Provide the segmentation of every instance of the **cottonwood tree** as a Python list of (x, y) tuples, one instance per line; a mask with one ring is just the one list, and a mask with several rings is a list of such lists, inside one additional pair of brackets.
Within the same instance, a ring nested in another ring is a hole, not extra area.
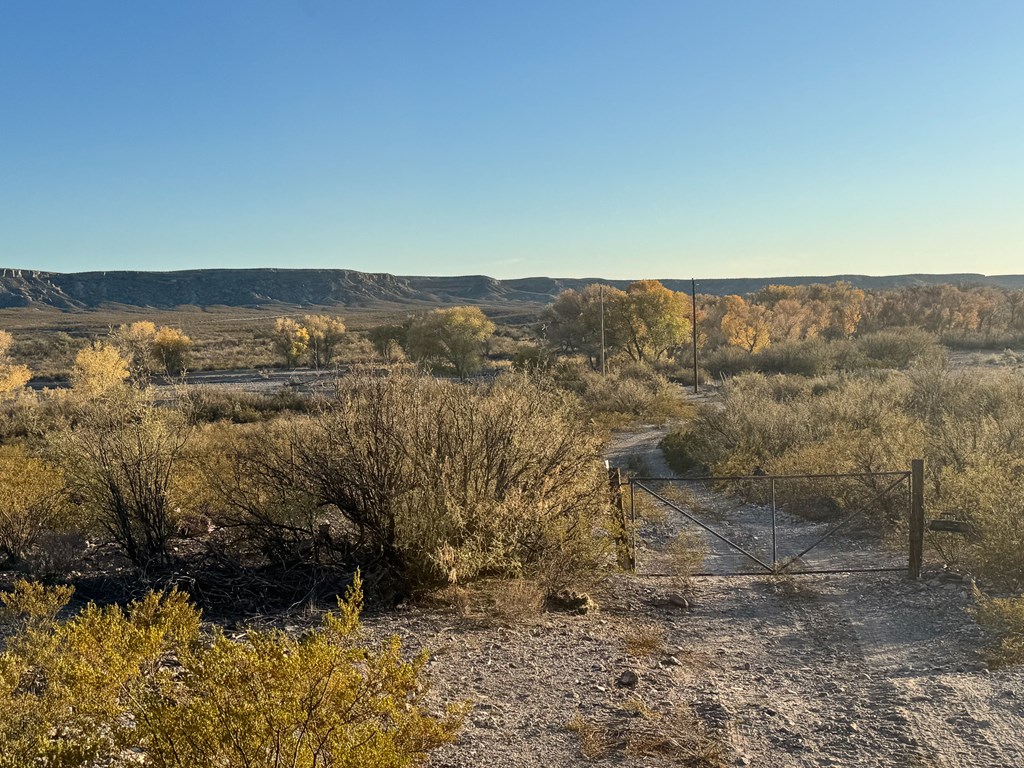
[(290, 369), (295, 367), (309, 348), (310, 337), (308, 331), (292, 318), (278, 318), (271, 338), (274, 349), (284, 358), (286, 367)]
[(0, 400), (21, 389), (31, 378), (31, 371), (27, 366), (11, 363), (9, 356), (9, 351), (13, 343), (13, 337), (7, 331), (0, 331)]
[(627, 340), (626, 350), (634, 360), (641, 363), (656, 361), (672, 348), (686, 343), (691, 329), (689, 296), (669, 290), (656, 280), (641, 280), (631, 284), (623, 296), (617, 297), (613, 304), (615, 315), (620, 318)]
[(338, 347), (343, 339), (346, 328), (341, 318), (322, 315), (305, 315), (302, 326), (308, 334), (308, 351), (314, 368), (329, 367), (336, 354)]
[(721, 327), (728, 344), (742, 348), (751, 354), (770, 346), (771, 325), (768, 311), (761, 304), (749, 304), (740, 296), (732, 295), (724, 297), (722, 303), (724, 310), (721, 322)]
[(414, 321), (409, 328), (407, 340), (408, 352), (413, 359), (441, 368), (449, 368), (462, 379), (479, 370), (482, 363), (483, 346), (495, 330), (495, 326), (478, 307), (456, 307), (449, 309), (438, 309)]
[(129, 362), (114, 346), (97, 341), (90, 346), (84, 348), (77, 353), (71, 372), (72, 393), (86, 400), (94, 400), (114, 391), (121, 389), (130, 375)]
[(191, 348), (191, 339), (181, 330), (165, 326), (160, 328), (153, 337), (151, 345), (151, 353), (153, 358), (164, 372), (169, 376), (182, 374), (187, 367), (189, 352)]
[(622, 315), (612, 310), (626, 300), (626, 293), (611, 286), (592, 284), (579, 291), (568, 289), (560, 293), (542, 315), (544, 334), (549, 343), (563, 353), (585, 355), (592, 369), (599, 370), (602, 342), (601, 328), (602, 322), (602, 303), (604, 307), (604, 344), (606, 352), (611, 352), (622, 347), (626, 339)]

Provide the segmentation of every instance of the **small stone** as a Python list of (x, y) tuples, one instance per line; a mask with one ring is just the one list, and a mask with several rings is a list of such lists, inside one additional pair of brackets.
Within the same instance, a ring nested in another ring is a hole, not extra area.
[(621, 673), (617, 680), (617, 684), (622, 687), (635, 687), (639, 681), (639, 677), (635, 671), (627, 669)]

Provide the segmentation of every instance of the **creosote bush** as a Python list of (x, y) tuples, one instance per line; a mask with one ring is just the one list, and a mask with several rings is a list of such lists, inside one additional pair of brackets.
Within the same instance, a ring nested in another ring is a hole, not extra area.
[(976, 610), (978, 621), (989, 630), (993, 637), (993, 641), (987, 655), (990, 663), (996, 666), (1024, 663), (1024, 597), (1017, 596), (1008, 598), (984, 597), (980, 599)]
[(19, 561), (28, 557), (46, 531), (63, 528), (67, 523), (67, 504), (62, 473), (49, 462), (29, 454), (20, 446), (0, 447), (0, 553), (10, 561)]
[(375, 648), (368, 645), (360, 630), (361, 588), (358, 577), (346, 597), (319, 627), (297, 638), (279, 631), (248, 631), (244, 640), (232, 639), (215, 629), (210, 637), (200, 631), (200, 615), (181, 593), (151, 594), (125, 608), (89, 606), (64, 622), (56, 618), (72, 596), (69, 588), (50, 589), (22, 581), (0, 597), (4, 621), (11, 632), (0, 661), (0, 768), (40, 765), (64, 768), (141, 765), (156, 768), (204, 768), (211, 766), (258, 768), (365, 768), (402, 768), (423, 764), (430, 751), (454, 739), (464, 710), (458, 705), (437, 716), (424, 709), (423, 654), (407, 661), (396, 637)]
[(600, 444), (581, 419), (575, 399), (532, 377), (513, 374), (485, 384), (467, 385), (397, 372), (388, 376), (361, 374), (338, 380), (336, 392), (312, 415), (279, 420), (256, 430), (230, 430), (202, 468), (213, 493), (213, 514), (221, 524), (286, 557), (306, 540), (312, 553), (355, 559), (368, 567), (377, 566), (408, 587), (434, 587), (492, 577), (536, 579), (550, 590), (593, 577), (602, 559), (599, 531), (608, 504), (607, 483), (599, 458)]
[(181, 411), (156, 406), (149, 392), (119, 385), (103, 395), (69, 408), (69, 419), (63, 428), (54, 431), (47, 436), (49, 447), (64, 472), (68, 494), (80, 506), (87, 524), (106, 533), (135, 565), (143, 567), (168, 561), (168, 541), (174, 531), (174, 480), (192, 428)]

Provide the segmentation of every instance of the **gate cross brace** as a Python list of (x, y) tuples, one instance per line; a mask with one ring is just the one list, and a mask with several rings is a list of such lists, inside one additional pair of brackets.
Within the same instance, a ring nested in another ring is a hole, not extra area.
[(720, 534), (686, 511), (655, 491), (639, 482), (633, 482), (636, 485), (660, 501), (678, 512), (688, 519), (728, 545), (741, 553), (756, 563), (769, 572), (774, 572), (774, 568), (726, 537)]

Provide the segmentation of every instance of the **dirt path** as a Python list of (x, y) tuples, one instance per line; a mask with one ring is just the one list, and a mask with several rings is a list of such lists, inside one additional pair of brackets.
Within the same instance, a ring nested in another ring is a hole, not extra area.
[[(989, 672), (979, 657), (985, 639), (968, 612), (972, 595), (962, 582), (911, 583), (901, 574), (839, 574), (819, 576), (695, 579), (696, 604), (682, 632), (673, 631), (667, 640), (691, 656), (711, 655), (691, 681), (695, 700), (708, 702), (728, 720), (729, 741), (740, 763), (769, 766), (865, 765), (1024, 766), (1024, 675), (1019, 671)], [(733, 568), (745, 559), (668, 508), (641, 528), (641, 568), (653, 574), (663, 570), (665, 543), (686, 528), (702, 536), (711, 555), (710, 569)], [(733, 505), (709, 520), (713, 526), (763, 556), (771, 533), (762, 507)], [(809, 565), (892, 563), (894, 557), (853, 531), (827, 540), (807, 560)], [(657, 451), (658, 430), (621, 437), (611, 455), (618, 460), (645, 463), (662, 474), (669, 471)], [(817, 539), (826, 522), (812, 523), (779, 514), (779, 539), (797, 548)], [(623, 588), (659, 591), (658, 577), (641, 575), (635, 584)], [(716, 500), (694, 494), (699, 507)]]
[[(672, 579), (642, 574), (614, 576), (598, 599), (601, 610), (581, 616), (549, 613), (481, 624), (438, 611), (416, 608), (367, 619), (373, 632), (400, 634), (411, 649), (429, 648), (434, 654), (430, 667), (436, 701), (472, 699), (474, 706), (458, 743), (435, 754), (431, 768), (501, 768), (621, 765), (648, 767), (742, 765), (782, 768), (790, 766), (927, 766), (992, 768), (1024, 766), (1024, 671), (988, 671), (978, 657), (984, 639), (969, 614), (970, 596), (963, 583), (912, 583), (899, 574), (719, 578), (697, 577), (689, 611), (666, 603)], [(670, 472), (657, 448), (662, 431), (652, 428), (618, 435), (608, 455), (615, 464), (643, 464), (652, 475)], [(668, 543), (686, 524), (681, 516), (669, 514), (643, 526), (643, 559), (657, 565)], [(756, 525), (764, 510), (735, 507), (715, 524), (733, 524), (737, 532), (754, 524), (750, 544), (765, 546)], [(579, 736), (565, 726), (586, 723), (595, 757), (584, 757)], [(838, 538), (830, 555), (838, 558), (851, 544)]]

